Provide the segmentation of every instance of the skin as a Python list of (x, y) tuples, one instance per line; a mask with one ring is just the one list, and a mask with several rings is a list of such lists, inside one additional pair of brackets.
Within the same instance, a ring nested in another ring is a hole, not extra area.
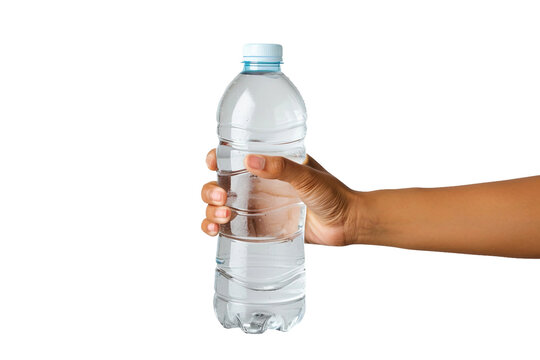
[[(307, 207), (305, 241), (309, 243), (336, 246), (363, 244), (390, 246), (411, 249), (528, 258), (540, 258), (540, 176), (462, 186), (435, 188), (416, 188), (362, 192), (352, 190), (328, 172), (309, 155), (303, 165), (284, 158), (259, 155), (247, 155), (244, 161), (247, 171), (261, 178), (281, 180), (291, 184)], [(201, 192), (202, 200), (207, 203), (206, 216), (201, 225), (201, 230), (212, 237), (219, 233), (219, 225), (229, 223), (232, 213), (226, 205), (227, 193), (213, 181), (204, 185)], [(207, 154), (206, 164), (210, 170), (217, 171), (216, 154), (214, 149)]]

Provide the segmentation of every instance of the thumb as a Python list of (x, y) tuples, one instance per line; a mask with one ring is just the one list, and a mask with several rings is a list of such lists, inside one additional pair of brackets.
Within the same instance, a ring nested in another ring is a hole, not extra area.
[(302, 165), (283, 157), (277, 156), (269, 156), (248, 154), (244, 160), (244, 164), (249, 172), (259, 177), (267, 179), (278, 179), (289, 183), (298, 191), (302, 193), (310, 187), (317, 176), (318, 171), (307, 166)]
[(347, 198), (349, 189), (337, 179), (327, 172), (318, 170), (306, 165), (299, 164), (286, 158), (277, 156), (254, 155), (250, 154), (245, 157), (244, 162), (247, 170), (251, 173), (262, 178), (269, 179), (276, 179), (284, 181), (292, 185), (296, 190), (301, 199), (308, 207), (312, 211), (325, 221), (335, 221), (346, 210)]

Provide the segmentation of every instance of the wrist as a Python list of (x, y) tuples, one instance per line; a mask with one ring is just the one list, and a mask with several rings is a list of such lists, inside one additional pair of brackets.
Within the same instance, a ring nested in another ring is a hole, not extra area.
[(368, 192), (352, 191), (350, 195), (350, 206), (348, 220), (345, 226), (346, 244), (374, 244), (378, 243), (377, 238), (381, 232), (380, 227), (380, 219), (375, 210), (376, 192)]

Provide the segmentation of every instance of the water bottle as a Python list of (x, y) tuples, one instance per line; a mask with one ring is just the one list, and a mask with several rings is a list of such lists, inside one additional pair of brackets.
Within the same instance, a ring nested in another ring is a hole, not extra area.
[(217, 318), (225, 328), (239, 327), (246, 333), (262, 333), (268, 329), (287, 331), (302, 319), (305, 310), (304, 230), (306, 209), (292, 186), (285, 182), (260, 178), (246, 171), (243, 160), (248, 153), (286, 157), (301, 164), (306, 156), (304, 141), (306, 130), (306, 111), (303, 99), (294, 85), (280, 70), (282, 59), (282, 46), (275, 44), (246, 44), (244, 48), (244, 70), (230, 83), (220, 102), (217, 115), (219, 143), (217, 150), (218, 184), (227, 191), (227, 205), (232, 210), (231, 222), (220, 226), (216, 260), (214, 308)]

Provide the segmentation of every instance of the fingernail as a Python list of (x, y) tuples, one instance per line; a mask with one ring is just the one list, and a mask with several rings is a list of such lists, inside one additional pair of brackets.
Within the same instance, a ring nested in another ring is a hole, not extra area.
[(218, 230), (218, 225), (213, 223), (209, 223), (207, 229), (208, 227), (208, 231), (213, 232), (217, 232)]
[(226, 218), (228, 214), (228, 210), (226, 209), (218, 209), (215, 214), (216, 216), (217, 217), (222, 218)]
[(212, 199), (217, 202), (222, 201), (223, 197), (223, 196), (222, 192), (218, 191), (213, 191), (211, 197), (212, 195)]
[(264, 169), (265, 163), (265, 158), (261, 156), (254, 155), (250, 155), (247, 160), (247, 164), (250, 168), (257, 169)]

